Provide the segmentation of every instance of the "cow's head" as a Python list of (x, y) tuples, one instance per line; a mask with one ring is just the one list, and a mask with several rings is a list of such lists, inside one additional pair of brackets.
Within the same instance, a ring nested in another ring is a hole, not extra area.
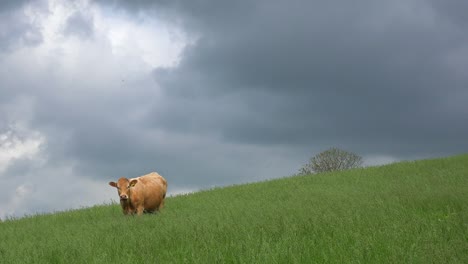
[(135, 186), (136, 183), (137, 185), (138, 180), (136, 179), (134, 179), (130, 181), (127, 178), (123, 177), (119, 179), (117, 183), (115, 182), (109, 182), (109, 185), (113, 187), (117, 188), (119, 197), (121, 201), (125, 201), (129, 199), (130, 197), (130, 192), (131, 188)]

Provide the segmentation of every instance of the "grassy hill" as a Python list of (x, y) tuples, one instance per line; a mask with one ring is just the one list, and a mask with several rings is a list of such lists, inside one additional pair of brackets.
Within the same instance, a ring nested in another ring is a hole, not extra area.
[(391, 165), (309, 176), (300, 176), (204, 191), (192, 194), (168, 198), (163, 212), (156, 215), (145, 215), (141, 217), (123, 217), (118, 205), (105, 205), (55, 214), (34, 216), (0, 223), (0, 263), (7, 263), (468, 263), (468, 154), (448, 158), (397, 163)]

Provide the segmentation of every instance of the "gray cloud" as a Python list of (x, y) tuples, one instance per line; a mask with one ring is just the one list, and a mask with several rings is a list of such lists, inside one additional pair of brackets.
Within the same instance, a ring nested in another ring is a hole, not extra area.
[(466, 16), (464, 12), (468, 7), (468, 2), (461, 0), (455, 0), (441, 1), (431, 0), (430, 3), (434, 8), (441, 16), (445, 20), (453, 24), (451, 26), (456, 26), (462, 29), (467, 26), (468, 20)]
[[(93, 1), (108, 15), (127, 13), (126, 19), (137, 21), (143, 17), (157, 18), (172, 26), (179, 27), (194, 41), (185, 47), (176, 66), (166, 68), (158, 67), (149, 72), (128, 73), (141, 61), (130, 55), (118, 61), (110, 43), (101, 43), (95, 48), (91, 43), (102, 40), (93, 24), (98, 21), (89, 10), (75, 10), (62, 27), (65, 38), (78, 35), (77, 42), (90, 36), (83, 50), (76, 44), (77, 53), (71, 61), (60, 61), (68, 55), (58, 48), (54, 49), (46, 66), (39, 68), (29, 65), (21, 72), (15, 62), (0, 60), (6, 66), (0, 72), (1, 81), (0, 114), (0, 129), (7, 130), (11, 122), (22, 119), (27, 128), (42, 134), (47, 142), (40, 153), (45, 162), (17, 159), (2, 176), (11, 175), (9, 179), (19, 193), (26, 192), (38, 195), (48, 186), (30, 180), (33, 172), (52, 181), (60, 174), (66, 175), (56, 184), (63, 184), (67, 181), (81, 181), (92, 190), (88, 203), (98, 199), (101, 188), (109, 191), (106, 181), (123, 176), (131, 177), (155, 170), (167, 177), (172, 191), (203, 188), (291, 175), (312, 155), (331, 146), (340, 147), (370, 158), (369, 165), (384, 161), (455, 154), (468, 150), (468, 136), (467, 78), (464, 70), (467, 66), (468, 41), (463, 30), (466, 21), (460, 12), (464, 2), (412, 1), (258, 1)], [(8, 16), (9, 26), (2, 47), (18, 48), (18, 36), (13, 28), (23, 26)], [(70, 187), (69, 192), (75, 194), (72, 205), (79, 204), (80, 190)], [(41, 200), (36, 206), (49, 210), (54, 207)], [(29, 201), (32, 196), (24, 196), (21, 201)], [(22, 78), (17, 78), (10, 72), (20, 73)], [(66, 194), (57, 192), (53, 197), (61, 197)]]
[[(202, 36), (196, 44), (188, 48), (179, 67), (175, 69), (159, 69), (155, 71), (155, 80), (166, 89), (170, 97), (181, 102), (192, 100), (191, 104), (184, 104), (186, 116), (174, 109), (175, 119), (167, 117), (162, 125), (176, 129), (187, 129), (170, 123), (185, 124), (212, 122), (211, 128), (233, 142), (256, 144), (283, 144), (287, 142), (294, 144), (327, 146), (336, 144), (351, 147), (362, 153), (383, 151), (400, 156), (416, 153), (440, 154), (466, 151), (465, 137), (468, 127), (461, 124), (467, 109), (456, 102), (457, 108), (452, 106), (453, 94), (467, 96), (463, 89), (467, 80), (456, 75), (448, 57), (466, 44), (465, 34), (447, 22), (445, 10), (437, 10), (427, 2), (413, 1), (390, 4), (361, 1), (359, 5), (348, 6), (344, 1), (280, 2), (271, 5), (255, 0), (256, 8), (245, 13), (237, 13), (234, 17), (243, 17), (234, 23), (228, 18), (224, 19), (218, 9), (207, 7), (205, 14), (193, 13), (192, 19), (200, 19)], [(216, 99), (223, 96), (236, 103), (241, 107), (226, 115), (223, 102)], [(210, 116), (201, 109), (212, 109)], [(413, 11), (416, 5), (420, 11)]]
[(65, 26), (64, 31), (65, 35), (74, 35), (83, 38), (89, 38), (93, 36), (94, 32), (93, 25), (93, 21), (92, 17), (82, 13), (83, 12), (75, 12), (68, 18)]
[(467, 110), (456, 97), (465, 97), (466, 78), (456, 74), (457, 66), (451, 59), (468, 41), (458, 25), (451, 22), (459, 19), (456, 12), (463, 3), (453, 1), (444, 5), (428, 1), (362, 1), (350, 3), (343, 1), (243, 1), (234, 3), (193, 1), (189, 3), (141, 1), (125, 7), (131, 12), (151, 6), (154, 13), (161, 10), (185, 21), (184, 26), (200, 35), (199, 41), (185, 50), (181, 64), (175, 69), (155, 69), (155, 81), (165, 90), (169, 104), (155, 106), (154, 125), (178, 132), (189, 131), (219, 136), (228, 142), (267, 145), (290, 145), (294, 148), (306, 147), (323, 148), (330, 145), (338, 145), (356, 150), (361, 153), (385, 153), (402, 157), (417, 155), (440, 155), (462, 152), (467, 149), (465, 137), (468, 128), (463, 120)]
[(10, 11), (13, 9), (15, 9), (23, 5), (28, 2), (30, 2), (30, 0), (5, 0), (0, 2), (0, 10), (5, 11)]
[[(0, 21), (3, 21), (0, 25), (0, 56), (1, 53), (10, 51), (14, 46), (20, 45), (31, 46), (38, 45), (42, 40), (42, 35), (39, 28), (34, 23), (26, 13), (20, 11), (20, 8), (25, 5), (28, 1), (3, 1), (0, 5)], [(36, 8), (42, 8), (40, 1), (33, 4)]]

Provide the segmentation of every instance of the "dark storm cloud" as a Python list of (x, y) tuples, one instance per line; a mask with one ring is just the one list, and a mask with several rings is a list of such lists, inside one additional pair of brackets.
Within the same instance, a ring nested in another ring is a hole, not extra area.
[(356, 1), (195, 1), (186, 2), (144, 1), (123, 4), (131, 12), (147, 9), (158, 14), (170, 14), (189, 31), (199, 35), (199, 40), (186, 49), (177, 68), (154, 70), (155, 81), (163, 88), (170, 104), (157, 106), (154, 112), (154, 125), (178, 132), (190, 131), (218, 136), (229, 142), (266, 145), (282, 144), (320, 148), (336, 145), (355, 150), (362, 154), (383, 153), (400, 157), (442, 155), (467, 151), (468, 123), (466, 119), (467, 108), (459, 98), (467, 98), (467, 78), (458, 74), (467, 63), (466, 57), (468, 40), (463, 29), (464, 17), (460, 12), (466, 4), (462, 1), (364, 1)]
[[(164, 92), (165, 100), (156, 104), (145, 102), (153, 110), (140, 120), (128, 121), (125, 112), (131, 112), (135, 102), (148, 100), (151, 83), (135, 93), (142, 95), (137, 99), (113, 104), (74, 99), (62, 105), (60, 96), (51, 103), (43, 103), (37, 113), (36, 125), (55, 123), (71, 130), (64, 141), (50, 146), (60, 156), (77, 158), (82, 169), (90, 173), (97, 168), (95, 174), (110, 175), (113, 170), (128, 174), (140, 167), (149, 168), (154, 159), (170, 165), (177, 156), (187, 164), (193, 161), (191, 154), (171, 153), (171, 147), (148, 144), (140, 129), (153, 129), (184, 136), (194, 134), (213, 138), (229, 144), (272, 146), (280, 145), (301, 149), (312, 147), (318, 149), (336, 145), (357, 151), (361, 154), (383, 153), (396, 156), (452, 153), (466, 150), (465, 136), (468, 129), (463, 121), (467, 110), (460, 98), (465, 96), (466, 78), (455, 75), (449, 56), (467, 44), (464, 32), (451, 21), (459, 21), (456, 3), (438, 4), (433, 1), (340, 1), (95, 1), (107, 8), (124, 8), (131, 12), (141, 12), (169, 20), (182, 26), (188, 33), (198, 37), (197, 41), (186, 48), (177, 67), (154, 69), (154, 79)], [(83, 13), (75, 12), (67, 21), (63, 32), (82, 36), (92, 35), (94, 21)], [(81, 109), (74, 114), (55, 109)], [(116, 93), (106, 98), (129, 97)], [(119, 169), (111, 168), (107, 164), (114, 164)], [(210, 174), (208, 168), (200, 174)], [(40, 99), (48, 102), (47, 95)], [(67, 146), (59, 151), (60, 146)]]
[[(109, 180), (124, 176), (132, 177), (155, 170), (168, 178), (171, 188), (195, 189), (289, 175), (293, 173), (312, 155), (333, 145), (365, 156), (381, 155), (389, 160), (454, 154), (468, 150), (467, 93), (468, 39), (466, 34), (465, 1), (408, 0), (392, 1), (359, 0), (287, 1), (143, 1), (101, 0), (75, 12), (60, 26), (66, 38), (74, 35), (73, 50), (61, 50), (60, 45), (48, 51), (43, 68), (27, 67), (18, 79), (7, 66), (1, 70), (0, 117), (24, 119), (28, 127), (44, 136), (44, 153), (47, 165), (22, 159), (12, 163), (3, 175), (11, 175), (11, 185), (33, 174), (52, 182), (63, 171), (66, 175), (58, 184), (71, 180)], [(183, 29), (191, 41), (180, 56), (179, 65), (153, 69), (150, 76), (140, 73), (132, 80), (123, 77), (139, 60), (132, 61), (133, 55), (117, 59), (105, 37), (98, 38), (94, 24), (100, 22), (89, 10), (96, 3), (104, 8), (101, 14), (138, 21), (153, 17)], [(10, 23), (0, 25), (0, 49), (21, 48), (30, 32), (41, 33), (22, 15), (11, 15), (2, 1), (0, 16)], [(16, 187), (38, 194), (47, 186), (35, 184)], [(10, 124), (0, 121), (0, 130)], [(8, 10), (17, 10), (10, 2)], [(104, 41), (95, 47), (92, 41)], [(15, 70), (23, 68), (12, 62)], [(42, 208), (53, 208), (41, 202)]]
[(468, 8), (468, 2), (463, 0), (451, 0), (443, 1), (431, 0), (430, 4), (431, 3), (434, 7), (441, 15), (445, 19), (450, 22), (452, 22), (455, 26), (459, 26), (461, 30), (468, 25), (468, 19), (465, 12)]
[[(466, 87), (468, 80), (456, 74), (456, 66), (449, 60), (453, 53), (462, 52), (459, 56), (467, 56), (460, 49), (468, 44), (466, 33), (449, 21), (459, 20), (455, 7), (459, 2), (436, 5), (429, 1), (388, 2), (384, 1), (362, 1), (350, 3), (346, 1), (277, 1), (271, 2), (247, 1), (241, 5), (245, 10), (205, 6), (201, 8), (195, 3), (175, 7), (192, 20), (200, 35), (198, 42), (186, 50), (179, 66), (174, 69), (156, 69), (155, 78), (171, 99), (185, 105), (184, 110), (169, 106), (168, 115), (157, 124), (179, 130), (195, 129), (189, 124), (200, 124), (203, 130), (215, 132), (232, 142), (255, 144), (301, 144), (325, 147), (331, 145), (346, 146), (362, 153), (384, 152), (400, 156), (416, 154), (439, 155), (466, 151), (468, 128), (466, 117), (467, 107), (455, 97), (467, 97)], [(232, 111), (225, 111), (227, 101), (240, 106)]]
[(4, 0), (0, 2), (0, 10), (3, 11), (11, 11), (12, 9), (16, 9), (23, 5), (24, 4), (30, 1), (31, 0)]

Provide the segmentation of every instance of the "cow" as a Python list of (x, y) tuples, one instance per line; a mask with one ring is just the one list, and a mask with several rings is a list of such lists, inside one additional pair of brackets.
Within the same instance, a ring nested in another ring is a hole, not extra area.
[(135, 214), (141, 215), (144, 213), (152, 213), (158, 211), (163, 208), (167, 189), (167, 181), (162, 176), (155, 172), (154, 172), (135, 178), (128, 179), (122, 176), (117, 182), (109, 182), (110, 186), (117, 188), (121, 206), (124, 215), (131, 215)]

